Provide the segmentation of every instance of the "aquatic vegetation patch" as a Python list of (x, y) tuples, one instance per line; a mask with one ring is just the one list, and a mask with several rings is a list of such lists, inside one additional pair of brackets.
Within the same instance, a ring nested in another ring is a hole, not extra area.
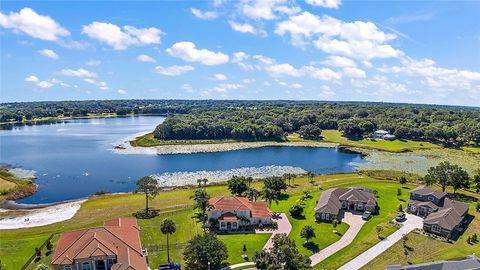
[(382, 151), (368, 150), (362, 150), (368, 154), (365, 158), (368, 162), (362, 163), (353, 162), (349, 164), (360, 170), (389, 170), (402, 171), (424, 175), (427, 173), (428, 168), (438, 165), (441, 161), (448, 161), (453, 164), (456, 164), (462, 167), (472, 174), (474, 170), (480, 168), (480, 156), (476, 155), (460, 150), (443, 148), (445, 149), (429, 149), (415, 150), (410, 152), (398, 153), (391, 153)]
[(300, 167), (286, 166), (265, 166), (261, 167), (246, 167), (227, 170), (204, 171), (186, 172), (179, 172), (167, 173), (152, 175), (157, 181), (159, 185), (165, 187), (172, 186), (195, 185), (197, 184), (197, 179), (208, 179), (209, 183), (225, 181), (229, 179), (233, 176), (242, 176), (256, 178), (263, 178), (271, 176), (280, 176), (286, 173), (297, 174), (297, 175), (306, 173), (306, 171)]

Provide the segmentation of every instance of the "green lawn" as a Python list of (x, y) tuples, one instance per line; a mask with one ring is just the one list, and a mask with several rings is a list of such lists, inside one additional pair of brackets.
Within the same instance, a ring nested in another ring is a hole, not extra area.
[[(328, 223), (316, 223), (314, 217), (314, 208), (321, 192), (316, 191), (311, 193), (311, 198), (305, 201), (304, 216), (299, 218), (292, 217), (289, 212), (290, 207), (296, 203), (303, 195), (297, 195), (291, 196), (288, 200), (280, 201), (278, 205), (272, 204), (272, 210), (274, 211), (287, 213), (289, 220), (292, 225), (292, 230), (290, 234), (290, 238), (294, 239), (297, 247), (301, 253), (309, 256), (315, 253), (329, 245), (339, 240), (343, 234), (349, 227), (346, 223), (339, 224), (336, 228), (340, 235), (334, 233), (332, 224)], [(314, 228), (316, 237), (312, 239), (306, 244), (304, 239), (300, 237), (300, 232), (303, 227), (308, 225)]]
[(476, 154), (480, 154), (480, 147), (462, 147), (462, 149), (468, 152), (470, 152)]
[(340, 131), (336, 130), (322, 130), (322, 141), (327, 142), (339, 143), (339, 144), (363, 148), (368, 148), (391, 152), (402, 152), (410, 150), (418, 149), (422, 149), (441, 148), (440, 146), (427, 142), (423, 142), (407, 140), (395, 140), (393, 141), (383, 140), (365, 139), (354, 141), (344, 137)]
[[(316, 224), (313, 219), (313, 208), (322, 190), (342, 186), (346, 187), (361, 185), (377, 190), (379, 195), (378, 201), (380, 208), (380, 215), (372, 217), (362, 229), (351, 245), (324, 261), (328, 269), (334, 269), (348, 261), (379, 241), (375, 232), (375, 228), (378, 224), (384, 227), (383, 236), (387, 236), (396, 229), (387, 222), (393, 218), (400, 203), (405, 203), (398, 199), (396, 193), (400, 185), (392, 181), (376, 180), (365, 175), (351, 174), (335, 174), (315, 176), (316, 186), (311, 186), (305, 177), (296, 178), (287, 191), (289, 198), (272, 205), (272, 210), (288, 213), (290, 206), (295, 203), (305, 190), (309, 190), (313, 197), (305, 201), (305, 219), (296, 219), (288, 217), (293, 226), (291, 234), (301, 252), (306, 255), (312, 255), (311, 246), (303, 246), (304, 240), (300, 238), (299, 233), (304, 224), (314, 226), (317, 237), (310, 241), (321, 249), (337, 240), (340, 237), (332, 233), (332, 225), (327, 223)], [(97, 196), (93, 197), (83, 204), (78, 213), (70, 220), (46, 226), (24, 229), (0, 231), (0, 257), (7, 269), (19, 269), (34, 252), (35, 247), (40, 246), (51, 234), (55, 235), (54, 242), (61, 232), (90, 227), (101, 226), (105, 220), (118, 217), (128, 216), (144, 207), (144, 196), (140, 194), (117, 194)], [(162, 192), (151, 202), (151, 207), (160, 210), (160, 215), (154, 219), (138, 221), (141, 229), (142, 244), (149, 249), (150, 257), (150, 266), (154, 267), (166, 259), (166, 251), (164, 247), (167, 238), (159, 232), (160, 223), (165, 218), (172, 218), (177, 224), (177, 231), (171, 238), (172, 247), (171, 256), (174, 260), (182, 260), (182, 244), (199, 232), (198, 226), (193, 219), (192, 201), (190, 197), (193, 193), (193, 189), (180, 189)], [(220, 239), (226, 242), (230, 253), (229, 262), (233, 263), (242, 262), (241, 255), (243, 244), (247, 244), (247, 253), (250, 257), (255, 250), (261, 248), (268, 239), (268, 235), (220, 235)], [(225, 185), (213, 185), (206, 188), (210, 196), (230, 195)], [(347, 229), (347, 225), (338, 225), (338, 231), (343, 234)], [(403, 193), (400, 199), (407, 200), (409, 190), (402, 189)], [(477, 218), (470, 226), (477, 229), (480, 225)], [(253, 187), (260, 188), (262, 182), (253, 182)], [(50, 258), (46, 257), (42, 261), (48, 262)], [(457, 250), (458, 255), (463, 251)]]
[[(240, 263), (248, 261), (252, 261), (254, 256), (255, 252), (261, 250), (268, 240), (271, 234), (266, 233), (264, 234), (240, 234), (222, 235), (218, 235), (218, 239), (219, 239), (226, 244), (228, 251), (228, 261), (229, 265), (234, 264)], [(244, 244), (247, 249), (246, 255), (248, 260), (246, 260), (242, 257)]]
[(149, 255), (149, 264), (152, 269), (155, 269), (160, 264), (167, 263), (166, 240), (166, 235), (163, 235), (160, 231), (160, 225), (163, 220), (167, 218), (173, 220), (176, 224), (176, 232), (170, 236), (170, 256), (172, 261), (183, 261), (183, 248), (188, 241), (201, 231), (199, 226), (192, 217), (193, 217), (194, 211), (190, 208), (183, 209), (165, 212), (154, 218), (150, 219), (140, 219), (138, 220), (141, 230), (141, 239), (143, 247), (148, 249)]
[(0, 256), (1, 262), (5, 265), (5, 269), (20, 269), (26, 262), (28, 258), (34, 254), (35, 248), (39, 247), (47, 240), (50, 235), (46, 234), (39, 234), (41, 235), (31, 236), (25, 237), (13, 238), (0, 237)]

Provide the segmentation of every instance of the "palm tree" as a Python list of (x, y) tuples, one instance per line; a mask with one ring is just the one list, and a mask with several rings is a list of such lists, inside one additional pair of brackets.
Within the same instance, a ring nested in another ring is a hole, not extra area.
[(295, 177), (298, 175), (291, 173), (293, 174), (290, 174), (291, 179), (294, 185), (295, 185)]
[(248, 184), (248, 187), (250, 187), (252, 182), (253, 182), (253, 178), (251, 177), (247, 177), (246, 180)]
[(200, 188), (203, 181), (203, 179), (197, 179), (197, 183), (199, 188)]
[(275, 192), (272, 190), (267, 188), (263, 190), (262, 195), (262, 196), (265, 200), (268, 205), (271, 206), (272, 201), (276, 201), (278, 204), (278, 199)]
[(307, 174), (308, 179), (309, 183), (313, 185), (314, 183), (314, 176), (315, 176), (314, 172), (310, 171), (308, 171)]
[(259, 196), (260, 196), (260, 192), (257, 190), (253, 188), (249, 188), (247, 191), (245, 191), (243, 195), (247, 197), (250, 201), (256, 201)]
[(160, 228), (161, 232), (167, 236), (167, 255), (168, 261), (170, 264), (169, 247), (169, 235), (175, 233), (176, 229), (176, 225), (175, 222), (169, 219), (164, 219), (162, 223)]
[(203, 184), (204, 182), (204, 188), (209, 180), (207, 178), (203, 178), (205, 179), (202, 179)]

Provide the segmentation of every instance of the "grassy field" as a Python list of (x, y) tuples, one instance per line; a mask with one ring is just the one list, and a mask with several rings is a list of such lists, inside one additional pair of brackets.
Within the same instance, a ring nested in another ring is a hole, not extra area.
[(184, 145), (205, 144), (212, 144), (227, 143), (238, 142), (235, 140), (161, 140), (154, 138), (153, 133), (153, 132), (135, 138), (135, 140), (131, 141), (131, 145), (133, 146), (146, 147), (150, 147), (164, 145)]
[[(379, 195), (380, 214), (369, 220), (351, 245), (324, 261), (324, 266), (328, 269), (333, 269), (345, 263), (379, 241), (376, 235), (375, 228), (378, 224), (384, 228), (382, 235), (387, 236), (396, 229), (388, 223), (395, 215), (398, 205), (408, 198), (408, 189), (402, 189), (402, 195), (398, 198), (396, 194), (401, 185), (392, 181), (377, 180), (365, 175), (349, 174), (317, 175), (315, 186), (310, 185), (305, 177), (296, 178), (288, 189), (288, 198), (272, 205), (272, 210), (287, 213), (289, 208), (302, 196), (304, 190), (309, 190), (312, 197), (305, 201), (304, 218), (296, 219), (288, 216), (293, 228), (290, 236), (294, 239), (301, 253), (311, 255), (317, 248), (321, 249), (338, 240), (339, 236), (332, 232), (333, 228), (331, 224), (325, 223), (316, 224), (313, 219), (313, 207), (321, 192), (329, 188), (361, 185), (377, 190)], [(51, 234), (55, 235), (53, 244), (61, 232), (88, 227), (101, 226), (105, 220), (117, 217), (128, 216), (144, 207), (144, 198), (142, 194), (118, 194), (97, 196), (93, 197), (83, 204), (78, 213), (71, 219), (64, 222), (36, 228), (0, 231), (0, 257), (7, 269), (19, 269), (33, 253), (35, 248), (41, 245)], [(193, 218), (192, 202), (190, 198), (193, 192), (190, 188), (161, 192), (151, 203), (152, 207), (161, 211), (158, 217), (151, 219), (138, 221), (141, 229), (141, 237), (143, 245), (149, 249), (150, 267), (155, 267), (166, 259), (166, 236), (162, 235), (159, 230), (161, 221), (165, 218), (169, 218), (177, 222), (177, 232), (170, 237), (172, 259), (182, 261), (182, 255), (184, 244), (195, 235), (201, 231)], [(243, 262), (242, 253), (243, 244), (247, 245), (247, 255), (251, 258), (256, 250), (261, 249), (269, 237), (267, 233), (259, 235), (219, 235), (220, 239), (225, 242), (229, 251), (228, 263), (236, 263)], [(314, 227), (317, 237), (311, 240), (312, 244), (304, 245), (304, 239), (300, 238), (299, 232), (304, 225), (310, 225)], [(228, 195), (228, 191), (225, 185), (207, 186), (207, 191), (211, 196)], [(345, 223), (337, 227), (339, 233), (344, 233), (348, 227)], [(49, 262), (51, 257), (43, 256), (41, 262)], [(254, 181), (253, 186), (259, 189), (262, 184)], [(470, 226), (480, 226), (477, 218)], [(30, 269), (35, 269), (33, 264)], [(387, 177), (387, 173), (382, 176)]]
[(322, 141), (327, 142), (340, 143), (338, 144), (344, 145), (362, 148), (374, 149), (383, 151), (394, 152), (403, 152), (411, 150), (420, 149), (425, 149), (440, 148), (442, 147), (428, 142), (422, 142), (407, 140), (398, 140), (391, 141), (385, 140), (365, 139), (353, 141), (343, 136), (341, 132), (337, 130), (322, 130)]
[[(252, 260), (255, 252), (261, 250), (268, 240), (272, 234), (264, 233), (266, 234), (251, 234), (229, 235), (219, 235), (218, 238), (226, 244), (228, 251), (229, 256), (227, 261), (230, 265)], [(242, 256), (243, 252), (243, 245), (245, 245), (247, 249), (246, 253), (247, 257), (245, 260)]]

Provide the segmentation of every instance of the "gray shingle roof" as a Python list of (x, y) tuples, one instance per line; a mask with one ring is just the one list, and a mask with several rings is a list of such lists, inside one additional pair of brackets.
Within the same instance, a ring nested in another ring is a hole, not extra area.
[(413, 193), (421, 195), (431, 195), (439, 199), (440, 199), (446, 196), (447, 195), (446, 193), (432, 188), (427, 186), (419, 186), (411, 191), (410, 193)]
[(319, 199), (315, 208), (316, 213), (317, 212), (329, 213), (337, 216), (342, 206), (341, 200), (345, 200), (359, 202), (372, 206), (376, 206), (376, 200), (375, 196), (371, 190), (363, 187), (353, 187), (351, 188), (335, 188), (324, 191), (321, 195)]
[(467, 203), (460, 202), (445, 198), (443, 206), (438, 212), (434, 212), (429, 215), (424, 219), (424, 223), (431, 225), (435, 224), (439, 226), (448, 230), (452, 230), (462, 222), (467, 212), (469, 207)]

